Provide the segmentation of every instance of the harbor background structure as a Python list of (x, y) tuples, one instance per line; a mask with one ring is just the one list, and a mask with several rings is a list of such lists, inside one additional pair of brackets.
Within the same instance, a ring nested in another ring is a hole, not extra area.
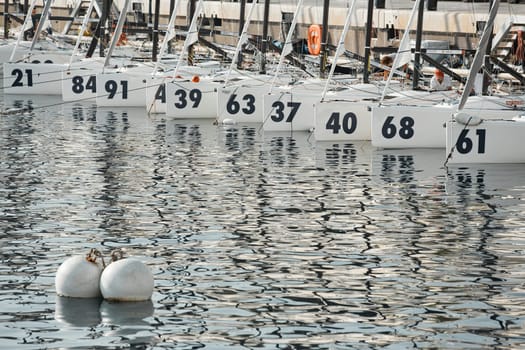
[[(449, 48), (464, 50), (474, 50), (477, 46), (479, 33), (482, 29), (488, 12), (489, 2), (430, 1), (426, 3), (424, 15), (423, 37), (426, 42), (448, 42)], [(414, 1), (404, 0), (376, 0), (373, 16), (372, 48), (395, 48), (406, 26)], [(201, 29), (208, 40), (218, 44), (235, 45), (238, 40), (240, 11), (240, 2), (204, 1), (204, 16)], [(292, 19), (296, 4), (290, 0), (270, 3), (269, 26), (269, 35), (272, 40), (283, 40), (285, 31)], [(356, 13), (350, 30), (346, 38), (346, 49), (361, 55), (364, 51), (368, 0), (358, 0)], [(507, 41), (513, 41), (521, 30), (525, 28), (519, 24), (525, 22), (525, 5), (510, 3), (503, 4), (496, 20), (494, 32), (497, 33), (511, 21), (516, 25)], [(297, 24), (295, 40), (307, 38), (308, 27), (313, 24), (322, 24), (323, 2), (319, 0), (306, 2)], [(330, 4), (329, 21), (328, 44), (336, 44), (342, 30), (349, 1), (332, 0)], [(128, 15), (131, 22), (141, 23), (145, 31), (153, 31), (152, 14), (156, 12), (154, 1), (132, 1), (131, 11)], [(72, 10), (78, 3), (74, 0), (56, 0), (53, 5), (52, 20), (53, 29), (57, 32), (62, 32)], [(260, 37), (263, 20), (264, 5), (261, 1), (256, 7), (250, 27), (249, 32), (255, 38)], [(9, 17), (12, 25), (16, 24), (14, 17), (24, 18), (24, 3), (20, 1), (9, 2), (7, 7), (9, 16), (0, 16), (3, 28), (4, 18)], [(159, 31), (163, 30), (169, 18), (171, 1), (162, 1), (159, 8), (160, 24)], [(182, 1), (176, 25), (183, 27), (188, 24), (188, 14), (190, 7), (190, 1)], [(114, 0), (117, 9), (122, 6), (123, 0)], [(0, 8), (5, 10), (5, 3), (0, 1)], [(44, 4), (37, 2), (37, 8)], [(512, 42), (503, 45), (513, 46)], [(72, 23), (79, 22), (78, 18)], [(76, 27), (72, 26), (71, 31)]]

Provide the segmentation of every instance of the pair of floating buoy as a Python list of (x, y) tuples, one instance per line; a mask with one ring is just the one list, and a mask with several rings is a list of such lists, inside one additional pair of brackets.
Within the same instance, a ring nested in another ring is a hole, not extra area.
[(55, 282), (56, 292), (60, 296), (79, 298), (93, 298), (102, 296), (105, 300), (116, 301), (142, 301), (151, 299), (154, 286), (153, 274), (145, 264), (136, 258), (123, 258), (121, 251), (116, 251), (111, 254), (112, 262), (106, 267), (101, 253), (93, 248), (86, 256), (74, 256), (63, 262), (57, 271)]

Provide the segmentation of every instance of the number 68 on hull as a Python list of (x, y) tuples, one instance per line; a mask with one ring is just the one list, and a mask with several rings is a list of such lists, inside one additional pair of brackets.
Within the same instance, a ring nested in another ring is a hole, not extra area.
[(371, 140), (374, 147), (385, 148), (445, 148), (445, 132), (443, 125), (452, 118), (453, 111), (452, 107), (444, 106), (372, 106)]

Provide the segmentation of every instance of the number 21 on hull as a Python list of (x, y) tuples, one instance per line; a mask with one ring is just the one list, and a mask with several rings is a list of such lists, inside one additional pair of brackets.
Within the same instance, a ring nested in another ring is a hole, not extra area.
[(369, 103), (358, 101), (354, 102), (346, 101), (326, 101), (316, 103), (314, 108), (315, 118), (315, 125), (314, 134), (317, 141), (339, 141), (352, 140), (361, 141), (370, 140), (371, 136), (371, 114), (369, 110)]
[(5, 94), (26, 94), (49, 95), (61, 95), (61, 87), (62, 71), (67, 67), (63, 64), (37, 63), (4, 63), (3, 68), (3, 85)]

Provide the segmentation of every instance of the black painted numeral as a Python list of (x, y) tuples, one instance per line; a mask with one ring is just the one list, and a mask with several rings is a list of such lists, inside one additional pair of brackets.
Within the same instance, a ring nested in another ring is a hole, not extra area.
[[(456, 143), (456, 148), (459, 153), (464, 154), (470, 153), (474, 147), (474, 141), (468, 136), (469, 130), (464, 128), (460, 133)], [(484, 154), (485, 150), (486, 130), (484, 129), (476, 129), (476, 132), (478, 144), (477, 153), (480, 154)]]
[(411, 139), (414, 135), (414, 129), (413, 127), (415, 123), (413, 118), (406, 116), (401, 118), (399, 124), (399, 133), (397, 126), (393, 122), (394, 116), (388, 116), (385, 121), (382, 127), (382, 134), (384, 138), (389, 139), (393, 138), (397, 135), (403, 139)]
[[(112, 80), (108, 80), (105, 84), (105, 90), (108, 94), (108, 99), (113, 99), (116, 94), (118, 90), (118, 85), (116, 81)], [(122, 99), (127, 99), (128, 97), (128, 81), (124, 80), (119, 82), (122, 87)]]
[(24, 86), (23, 80), (24, 76), (24, 71), (27, 77), (27, 86), (33, 86), (33, 82), (32, 71), (31, 69), (26, 69), (23, 71), (20, 69), (14, 69), (11, 74), (11, 75), (16, 77), (12, 85), (12, 87), (20, 87)]
[(354, 133), (357, 127), (357, 116), (352, 112), (347, 112), (340, 121), (340, 112), (333, 112), (329, 118), (326, 124), (326, 130), (332, 130), (332, 134), (338, 134), (342, 127), (344, 134), (350, 134)]
[[(272, 108), (274, 108), (276, 114), (273, 114), (269, 117), (275, 122), (280, 122), (284, 120), (285, 118), (284, 110), (285, 108), (285, 104), (281, 101), (276, 101), (272, 104)], [(291, 108), (290, 112), (286, 117), (285, 123), (286, 122), (287, 122), (291, 123), (293, 120), (301, 104), (300, 102), (287, 102), (286, 106)]]

